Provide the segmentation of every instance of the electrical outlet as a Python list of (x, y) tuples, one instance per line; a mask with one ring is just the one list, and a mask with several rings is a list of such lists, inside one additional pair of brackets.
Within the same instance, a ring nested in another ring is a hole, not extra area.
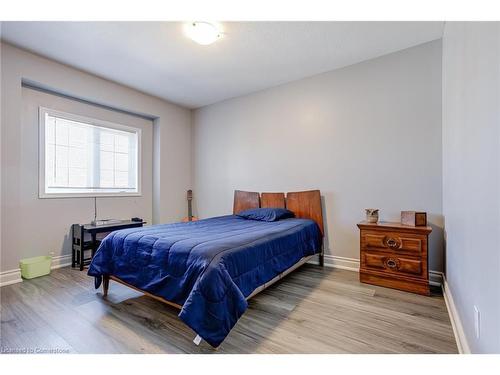
[(474, 305), (474, 315), (475, 331), (476, 339), (479, 339), (480, 337), (480, 312), (477, 306)]
[(55, 254), (54, 251), (50, 251), (52, 252), (49, 252), (49, 255), (52, 257), (54, 257)]

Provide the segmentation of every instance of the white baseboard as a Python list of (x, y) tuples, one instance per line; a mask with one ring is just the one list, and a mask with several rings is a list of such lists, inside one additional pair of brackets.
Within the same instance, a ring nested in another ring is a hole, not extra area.
[(14, 270), (9, 270), (1, 272), (0, 273), (0, 287), (10, 285), (15, 283), (22, 282), (21, 273), (20, 269), (12, 269)]
[(67, 254), (69, 255), (65, 255), (57, 256), (53, 257), (52, 259), (51, 270), (56, 269), (68, 266), (72, 265), (71, 264), (71, 254)]
[(441, 276), (443, 281), (442, 286), (444, 298), (449, 315), (458, 349), (460, 354), (470, 354), (471, 352), (467, 340), (465, 333), (458, 311), (454, 302), (452, 293), (444, 275)]
[(327, 255), (325, 254), (324, 261), (325, 265), (340, 269), (348, 270), (352, 271), (359, 272), (360, 264), (358, 259), (337, 256)]
[[(359, 272), (359, 261), (358, 259), (336, 256), (326, 254), (324, 256), (324, 265), (330, 267), (347, 270), (357, 272)], [(319, 261), (318, 257), (313, 257), (309, 263), (315, 264), (319, 264)]]
[[(21, 272), (19, 268), (10, 270), (0, 272), (0, 287), (1, 287), (17, 283), (24, 281), (21, 276)], [(52, 270), (72, 265), (71, 264), (71, 255), (66, 255), (56, 256), (52, 258), (52, 262), (51, 267)]]
[(442, 287), (443, 283), (443, 273), (439, 271), (431, 271), (433, 270), (429, 271), (429, 284), (435, 286)]
[[(358, 259), (336, 256), (325, 254), (324, 259), (325, 266), (352, 271), (359, 272), (360, 263)], [(20, 269), (15, 269), (6, 271), (0, 273), (0, 286), (10, 285), (22, 281)], [(52, 262), (51, 269), (56, 269), (72, 265), (71, 264), (71, 254), (66, 255), (56, 256), (52, 258)], [(443, 273), (436, 271), (429, 271), (430, 283), (432, 285), (439, 286), (443, 286)], [(317, 257), (312, 259), (309, 263), (319, 264)]]

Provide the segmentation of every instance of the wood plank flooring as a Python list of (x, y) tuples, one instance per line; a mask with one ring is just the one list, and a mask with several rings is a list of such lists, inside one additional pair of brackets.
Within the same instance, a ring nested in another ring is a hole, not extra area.
[(232, 353), (458, 353), (443, 297), (437, 293), (427, 297), (359, 283), (358, 273), (306, 264), (251, 300), (247, 311), (218, 350), (214, 350), (205, 341), (199, 346), (193, 345), (194, 332), (177, 317), (177, 310), (114, 282), (110, 281), (110, 292), (107, 300), (102, 298), (102, 289), (94, 290), (93, 281), (86, 273), (67, 268), (52, 271), (51, 275), (0, 288), (1, 297), (1, 327), (0, 336), (2, 352), (6, 353), (13, 350), (34, 352), (52, 350), (73, 353), (209, 353), (213, 354)]

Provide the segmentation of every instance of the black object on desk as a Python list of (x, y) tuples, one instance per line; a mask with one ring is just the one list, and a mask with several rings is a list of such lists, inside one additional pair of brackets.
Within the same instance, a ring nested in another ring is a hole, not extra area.
[[(93, 257), (99, 245), (100, 241), (97, 240), (97, 234), (102, 233), (107, 233), (122, 229), (141, 227), (147, 222), (141, 221), (136, 221), (137, 217), (135, 221), (129, 220), (125, 220), (118, 222), (114, 222), (110, 224), (99, 225), (87, 224), (82, 225), (78, 224), (72, 224), (72, 265), (73, 269), (78, 263), (81, 272), (84, 268), (84, 265), (89, 264)], [(91, 253), (91, 258), (85, 258), (85, 251), (90, 249)], [(85, 241), (85, 235), (87, 232), (91, 237), (91, 241)]]

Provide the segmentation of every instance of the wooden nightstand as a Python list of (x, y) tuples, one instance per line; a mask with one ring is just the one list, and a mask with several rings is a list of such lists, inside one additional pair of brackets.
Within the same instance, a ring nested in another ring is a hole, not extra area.
[(412, 227), (396, 223), (386, 222), (374, 223), (362, 222), (358, 224), (360, 231), (360, 281), (366, 283), (412, 292), (429, 296), (428, 255), (428, 236), (431, 232), (432, 228), (425, 226)]

